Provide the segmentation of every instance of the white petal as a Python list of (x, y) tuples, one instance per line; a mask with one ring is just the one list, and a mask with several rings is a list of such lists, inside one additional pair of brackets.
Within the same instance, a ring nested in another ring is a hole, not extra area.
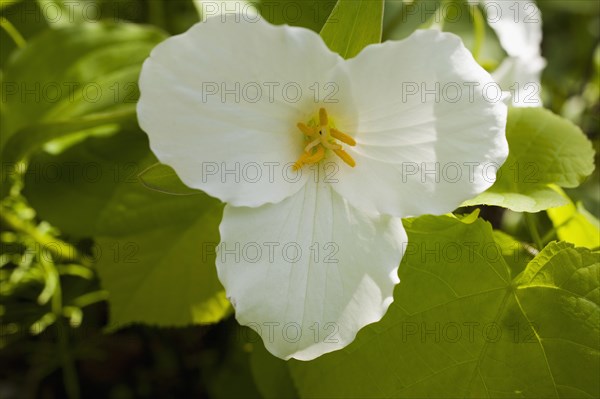
[[(307, 179), (306, 174), (297, 180), (290, 167), (302, 153), (303, 136), (296, 126), (297, 122), (306, 122), (319, 108), (319, 104), (329, 92), (322, 88), (331, 81), (341, 86), (335, 96), (351, 111), (352, 106), (342, 59), (328, 49), (317, 34), (306, 29), (283, 26), (274, 26), (251, 14), (229, 14), (206, 19), (183, 34), (168, 39), (156, 47), (144, 64), (140, 79), (141, 97), (138, 106), (139, 122), (150, 138), (150, 146), (160, 161), (173, 167), (184, 183), (236, 206), (259, 206), (266, 203), (276, 203), (298, 191)], [(315, 100), (315, 82), (321, 90)]]
[(508, 56), (493, 73), (494, 78), (504, 90), (510, 90), (512, 94), (512, 105), (521, 107), (542, 105), (540, 94), (541, 89), (540, 76), (546, 64), (545, 60), (541, 55), (542, 27), (542, 20), (541, 13), (534, 1), (526, 0), (503, 1), (493, 0), (484, 0), (483, 5), (488, 23), (494, 30), (501, 44)]
[(535, 58), (540, 56), (540, 47), (542, 39), (542, 22), (541, 13), (534, 1), (526, 0), (483, 0), (483, 6), (486, 12), (486, 17), (489, 25), (495, 32), (502, 46), (509, 56), (513, 57), (528, 58)]
[(457, 36), (433, 30), (416, 32), (405, 40), (366, 47), (356, 58), (349, 61), (349, 71), (352, 77), (358, 113), (357, 125), (340, 126), (340, 130), (353, 134), (358, 145), (346, 148), (357, 163), (353, 169), (338, 161), (339, 168), (333, 188), (357, 208), (397, 216), (409, 216), (427, 213), (440, 214), (453, 210), (465, 200), (473, 197), (493, 184), (497, 167), (504, 162), (508, 153), (505, 131), (507, 108), (503, 101), (505, 97), (489, 74), (478, 65)]
[(543, 105), (540, 95), (541, 89), (540, 79), (542, 71), (547, 62), (542, 58), (530, 59), (526, 60), (518, 57), (507, 57), (502, 62), (498, 68), (491, 74), (503, 90), (511, 91), (511, 97), (512, 105), (518, 107), (539, 107)]
[(311, 179), (300, 192), (278, 204), (269, 204), (259, 208), (249, 208), (226, 206), (220, 229), (222, 241), (218, 249), (217, 262), (218, 274), (235, 309), (237, 321), (254, 329), (260, 334), (267, 349), (273, 354), (284, 359), (311, 360), (321, 355), (344, 347), (353, 341), (358, 330), (368, 324), (380, 320), (393, 300), (393, 288), (399, 282), (397, 271), (407, 239), (400, 219), (385, 216), (373, 217), (357, 211), (325, 184), (316, 184)]

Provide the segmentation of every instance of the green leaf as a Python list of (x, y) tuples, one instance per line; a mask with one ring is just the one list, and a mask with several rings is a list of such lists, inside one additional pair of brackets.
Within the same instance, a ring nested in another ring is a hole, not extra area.
[(522, 272), (533, 257), (538, 253), (536, 249), (525, 243), (520, 242), (513, 237), (500, 230), (494, 230), (493, 233), (494, 240), (497, 244), (505, 261), (511, 270), (511, 275), (515, 276)]
[[(32, 157), (24, 177), (24, 186), (23, 193), (40, 217), (49, 222), (67, 236), (87, 237), (119, 231), (114, 226), (120, 223), (126, 210), (110, 203), (120, 197), (152, 201), (159, 194), (143, 187), (137, 178), (138, 173), (157, 161), (149, 153), (147, 137), (139, 130), (121, 132), (110, 137), (90, 137), (58, 154), (40, 152)], [(171, 196), (160, 202), (164, 206), (167, 199), (176, 200)], [(143, 208), (137, 208), (133, 210), (140, 213)], [(140, 216), (152, 218), (150, 213)], [(168, 221), (168, 214), (163, 220)]]
[(54, 151), (90, 135), (117, 131), (135, 124), (135, 104), (138, 94), (137, 81), (141, 64), (155, 44), (165, 37), (162, 33), (152, 28), (128, 24), (106, 24), (98, 22), (65, 29), (51, 30), (35, 38), (23, 49), (16, 53), (9, 63), (2, 84), (1, 128), (0, 147), (3, 160), (2, 177), (2, 196), (7, 193), (10, 184), (5, 184), (10, 174), (18, 175), (23, 168), (22, 161), (52, 142)]
[(127, 131), (108, 137), (90, 137), (57, 155), (42, 153), (33, 157), (25, 179), (24, 194), (42, 219), (47, 220), (70, 237), (95, 237), (94, 261), (103, 286), (109, 293), (110, 323), (114, 328), (135, 322), (174, 326), (216, 322), (229, 313), (229, 306), (224, 291), (217, 278), (215, 264), (215, 247), (219, 240), (218, 230), (223, 204), (203, 193), (191, 196), (175, 196), (148, 189), (136, 178), (141, 171), (157, 162), (149, 150), (146, 135), (139, 131)]
[(574, 204), (562, 190), (556, 189), (560, 194), (567, 199), (568, 204), (561, 207), (547, 209), (548, 215), (552, 222), (559, 240), (567, 241), (576, 245), (586, 247), (591, 249), (600, 247), (600, 222), (593, 215), (589, 213), (581, 203)]
[[(157, 161), (150, 153), (146, 136), (130, 123), (126, 123), (107, 137), (95, 137), (77, 130), (91, 127), (100, 114), (110, 115), (98, 125), (103, 126), (121, 112), (128, 112), (133, 122), (131, 110), (137, 98), (137, 80), (141, 64), (153, 46), (164, 37), (159, 31), (130, 24), (109, 25), (100, 23), (53, 31), (39, 37), (14, 58), (6, 75), (7, 81), (21, 79), (31, 85), (76, 82), (81, 86), (100, 87), (101, 95), (95, 102), (75, 90), (63, 93), (54, 102), (45, 98), (22, 102), (10, 97), (2, 110), (11, 116), (3, 128), (15, 137), (6, 140), (17, 153), (32, 156), (25, 177), (24, 194), (42, 218), (50, 222), (69, 237), (94, 237), (96, 266), (103, 285), (109, 293), (110, 321), (113, 327), (136, 322), (143, 322), (164, 325), (180, 325), (217, 322), (229, 312), (229, 306), (214, 267), (214, 247), (218, 241), (218, 227), (223, 204), (205, 195), (179, 197), (152, 191), (143, 186), (136, 175)], [(57, 137), (65, 138), (65, 134), (79, 136), (76, 142), (64, 142), (55, 153), (38, 152), (40, 148), (50, 150)], [(37, 76), (31, 64), (48, 65)], [(63, 57), (55, 57), (62, 50)]]
[(579, 128), (568, 120), (562, 118), (543, 108), (509, 108), (506, 136), (509, 146), (509, 154), (506, 161), (499, 170), (497, 180), (491, 188), (474, 199), (467, 201), (463, 204), (467, 206), (484, 204), (500, 206), (519, 212), (535, 212), (566, 204), (565, 199), (549, 187), (550, 183), (569, 188), (578, 186), (594, 169), (594, 151), (590, 142)]
[(12, 134), (30, 125), (58, 122), (67, 122), (72, 119), (96, 113), (107, 113), (133, 106), (138, 98), (137, 82), (142, 62), (156, 44), (166, 38), (163, 33), (151, 27), (125, 23), (113, 24), (99, 22), (75, 26), (64, 29), (48, 30), (30, 41), (26, 47), (15, 52), (6, 67), (2, 83), (1, 129), (0, 148), (4, 146)]
[[(178, 326), (211, 323), (221, 320), (230, 310), (224, 291), (217, 278), (215, 264), (215, 248), (218, 243), (218, 226), (221, 219), (222, 206), (206, 195), (200, 199), (195, 199), (194, 205), (182, 203), (182, 213), (188, 216), (187, 220), (181, 220), (167, 224), (155, 223), (139, 227), (123, 234), (97, 237), (96, 242), (97, 269), (103, 286), (110, 294), (110, 323), (113, 328), (136, 322), (166, 326)], [(145, 203), (157, 213), (161, 212), (160, 205)], [(126, 220), (133, 224), (138, 220), (133, 216)], [(170, 207), (170, 215), (176, 210)], [(136, 200), (135, 205), (142, 205)]]
[[(280, 0), (278, 1), (264, 0), (248, 2), (254, 5), (263, 18), (272, 23), (278, 25), (285, 24), (302, 27), (318, 32), (321, 30), (327, 19), (330, 15), (336, 3), (336, 0), (320, 1), (304, 0), (300, 1), (294, 0)], [(216, 3), (208, 1), (208, 7), (214, 7)], [(220, 7), (224, 7), (224, 3), (220, 3)], [(243, 12), (246, 8), (241, 8)]]
[(146, 188), (172, 195), (198, 195), (203, 193), (201, 191), (192, 189), (186, 186), (179, 178), (171, 167), (160, 163), (157, 163), (152, 165), (140, 173), (138, 176), (141, 182)]
[(361, 330), (354, 342), (343, 350), (327, 354), (311, 362), (290, 361), (292, 375), (302, 398), (328, 397), (411, 398), (436, 397), (466, 397), (487, 398), (510, 397), (551, 398), (598, 397), (600, 391), (597, 376), (600, 371), (600, 344), (597, 338), (600, 326), (599, 266), (600, 254), (563, 243), (552, 243), (530, 263), (519, 278), (512, 280), (511, 272), (493, 238), (492, 227), (481, 219), (468, 225), (452, 217), (425, 216), (405, 221), (409, 243), (399, 271), (401, 282), (395, 290), (394, 301), (382, 320)]
[(598, 339), (600, 335), (600, 253), (581, 248), (574, 248), (571, 244), (560, 242), (552, 242), (529, 265), (522, 276), (515, 281), (517, 289), (517, 305), (532, 323), (534, 335), (531, 339), (542, 348), (545, 360), (554, 382), (559, 397), (600, 397), (600, 383), (597, 377), (600, 373), (600, 343)]
[(1, 0), (0, 3), (0, 11), (10, 6), (12, 6), (20, 2), (22, 0)]
[[(140, 20), (162, 28), (172, 34), (180, 34), (187, 30), (199, 20), (196, 8), (194, 3), (200, 0), (179, 0), (175, 2), (171, 0), (154, 0), (150, 1), (142, 0), (130, 0), (124, 3), (122, 0), (104, 0), (104, 6), (109, 10), (113, 10), (123, 8), (125, 12), (133, 10), (137, 11), (135, 21)], [(119, 17), (123, 18), (123, 12), (121, 12)], [(212, 4), (220, 4), (214, 2)]]
[(22, 161), (25, 161), (35, 153), (43, 149), (43, 146), (47, 143), (54, 140), (66, 138), (77, 133), (88, 133), (93, 131), (96, 135), (100, 130), (97, 128), (106, 127), (101, 134), (106, 134), (105, 132), (114, 132), (120, 130), (120, 125), (132, 125), (135, 120), (135, 111), (133, 106), (128, 109), (125, 108), (119, 111), (104, 114), (100, 113), (73, 119), (63, 122), (59, 122), (29, 125), (11, 136), (7, 141), (2, 153), (4, 162), (8, 164), (15, 164)]
[[(424, 23), (435, 14), (440, 5), (442, 0), (415, 0), (411, 2), (400, 2), (392, 0), (386, 0), (385, 6), (382, 40), (400, 40), (406, 38), (416, 30)], [(423, 10), (427, 10), (426, 14)]]
[(37, 0), (42, 14), (50, 27), (55, 29), (65, 27), (71, 24), (83, 23), (86, 19), (87, 13), (85, 9), (86, 3), (85, 1), (79, 1), (75, 2), (67, 0)]
[(255, 383), (263, 399), (281, 399), (279, 398), (293, 399), (298, 398), (298, 393), (294, 386), (286, 361), (280, 359), (270, 354), (265, 348), (261, 338), (256, 332), (246, 327), (242, 327), (242, 335), (248, 341), (247, 345), (251, 346), (252, 350), (250, 357), (250, 364)]
[(384, 4), (383, 0), (339, 0), (321, 31), (320, 35), (330, 49), (347, 59), (354, 57), (367, 45), (381, 42), (383, 18), (383, 8)]
[[(14, 0), (0, 0), (0, 32), (5, 31), (0, 36), (0, 68), (4, 69), (8, 60), (13, 53), (20, 46), (23, 38), (26, 42), (41, 32), (48, 28), (48, 25), (37, 2), (32, 1)], [(9, 32), (5, 29), (11, 30), (11, 26), (14, 31)]]
[(597, 6), (593, 2), (581, 1), (558, 1), (556, 2), (551, 1), (547, 2), (541, 2), (543, 14), (547, 8), (549, 12), (552, 9), (554, 9), (558, 12), (573, 13), (581, 15), (594, 15), (596, 16), (600, 14), (600, 11)]

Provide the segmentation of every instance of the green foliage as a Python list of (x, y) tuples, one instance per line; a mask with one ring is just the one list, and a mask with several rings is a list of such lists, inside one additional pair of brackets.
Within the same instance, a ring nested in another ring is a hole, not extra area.
[(174, 195), (198, 195), (203, 193), (201, 191), (192, 189), (184, 185), (170, 166), (158, 163), (150, 166), (139, 174), (138, 176), (141, 182), (149, 189), (158, 191)]
[[(11, 114), (4, 131), (15, 132), (6, 143), (6, 159), (16, 162), (26, 158), (30, 162), (24, 176), (24, 193), (40, 215), (71, 237), (95, 237), (98, 272), (110, 294), (112, 324), (119, 326), (134, 322), (145, 322), (166, 325), (216, 322), (226, 315), (229, 308), (214, 268), (214, 247), (218, 242), (218, 227), (222, 206), (219, 202), (203, 194), (192, 197), (176, 197), (151, 190), (143, 185), (136, 175), (157, 162), (149, 150), (146, 136), (135, 126), (133, 109), (137, 94), (137, 78), (141, 64), (151, 49), (163, 36), (155, 30), (127, 24), (113, 25), (98, 24), (53, 31), (33, 42), (11, 64), (7, 72), (7, 79), (22, 79), (29, 85), (68, 81), (97, 85), (103, 95), (96, 101), (89, 101), (82, 93), (65, 92), (57, 101), (21, 101), (17, 98), (7, 101), (5, 109)], [(66, 55), (48, 66), (43, 75), (34, 75), (31, 65), (51, 52), (61, 51)], [(130, 88), (120, 93), (124, 101), (117, 101), (114, 96), (123, 87)], [(170, 276), (173, 288), (165, 287)], [(55, 149), (51, 152), (38, 152), (44, 148)], [(171, 291), (181, 292), (180, 296), (172, 296)], [(130, 278), (122, 279), (124, 269)], [(183, 280), (188, 288), (179, 287)]]
[(298, 393), (294, 386), (289, 369), (286, 362), (271, 355), (264, 347), (260, 341), (261, 337), (249, 328), (244, 328), (248, 341), (253, 342), (250, 358), (250, 364), (255, 383), (259, 391), (264, 399), (276, 399), (285, 398), (294, 399), (298, 398)]
[(468, 224), (450, 217), (422, 217), (405, 221), (410, 242), (400, 268), (401, 282), (395, 292), (395, 299), (383, 320), (360, 331), (355, 342), (341, 351), (325, 355), (311, 362), (290, 362), (291, 371), (302, 398), (323, 397), (393, 397), (397, 398), (446, 397), (597, 397), (600, 393), (598, 381), (600, 345), (597, 339), (600, 327), (600, 310), (599, 283), (600, 253), (562, 243), (552, 243), (532, 261), (521, 275), (514, 276), (500, 253), (489, 225), (481, 220)]
[[(97, 238), (97, 267), (103, 286), (110, 292), (111, 314), (111, 328), (119, 328), (133, 322), (170, 326), (213, 323), (222, 319), (230, 309), (223, 289), (217, 279), (215, 266), (216, 231), (221, 218), (220, 211), (221, 206), (206, 196), (201, 199), (195, 199), (194, 203), (180, 208), (182, 213), (194, 216), (177, 223), (157, 223), (152, 226), (134, 228), (118, 237), (102, 236)], [(152, 211), (161, 213), (160, 204), (147, 204)]]
[(354, 57), (365, 47), (370, 44), (381, 42), (383, 17), (383, 0), (339, 0), (321, 31), (320, 35), (331, 50), (336, 52), (346, 59)]
[(600, 221), (586, 210), (582, 203), (574, 204), (561, 189), (557, 191), (567, 198), (568, 202), (566, 205), (555, 208), (551, 208), (547, 210), (548, 215), (551, 220), (556, 232), (557, 237), (561, 240), (570, 242), (576, 245), (594, 249), (600, 248)]
[(300, 1), (294, 0), (286, 0), (278, 1), (260, 0), (250, 3), (255, 5), (263, 18), (272, 23), (277, 25), (286, 24), (293, 26), (300, 26), (314, 31), (319, 33), (337, 2), (328, 0), (318, 1), (304, 0)]
[[(110, 292), (111, 312), (111, 323), (118, 327), (134, 322), (168, 325), (215, 322), (225, 316), (229, 308), (214, 268), (215, 253), (214, 248), (219, 241), (218, 233), (222, 204), (202, 193), (194, 196), (175, 196), (148, 189), (136, 178), (139, 172), (156, 163), (156, 159), (150, 154), (146, 137), (139, 132), (123, 132), (110, 137), (92, 137), (56, 155), (41, 154), (33, 158), (25, 180), (25, 194), (41, 216), (72, 236), (94, 236), (96, 240), (96, 266), (104, 287)], [(49, 178), (46, 174), (54, 166), (58, 179)]]
[(25, 186), (23, 192), (42, 218), (49, 221), (67, 235), (78, 237), (94, 236), (104, 230), (102, 224), (112, 223), (102, 215), (110, 208), (109, 201), (119, 190), (123, 191), (136, 185), (135, 173), (138, 163), (147, 153), (144, 147), (146, 140), (142, 135), (119, 134), (106, 138), (92, 137), (58, 154), (40, 153), (33, 157), (24, 178)]
[(498, 246), (505, 261), (511, 271), (511, 275), (515, 276), (524, 270), (529, 261), (532, 259), (536, 251), (533, 247), (521, 242), (500, 230), (494, 230), (493, 232), (494, 240)]
[(510, 108), (509, 113), (506, 134), (509, 145), (509, 156), (498, 172), (497, 180), (491, 188), (474, 199), (464, 203), (468, 206), (482, 204), (500, 206), (519, 212), (536, 212), (565, 204), (564, 198), (549, 187), (550, 183), (563, 187), (577, 187), (594, 169), (594, 151), (589, 141), (577, 126), (543, 108)]
[(3, 132), (0, 142), (0, 149), (21, 129), (32, 124), (65, 121), (89, 114), (115, 112), (134, 107), (138, 95), (137, 80), (142, 62), (157, 43), (164, 39), (164, 35), (157, 29), (130, 24), (89, 23), (58, 30), (49, 30), (29, 42), (28, 46), (14, 53), (4, 72), (1, 128)]
[[(17, 0), (13, 1), (2, 0), (0, 3), (0, 25), (5, 26), (8, 22), (16, 31), (17, 37), (21, 37), (25, 41), (39, 34), (48, 28), (48, 24), (43, 17), (38, 3), (33, 0)], [(15, 43), (14, 32), (7, 32), (4, 28), (0, 30), (0, 67), (4, 68), (7, 61), (14, 51), (22, 45), (18, 39)]]

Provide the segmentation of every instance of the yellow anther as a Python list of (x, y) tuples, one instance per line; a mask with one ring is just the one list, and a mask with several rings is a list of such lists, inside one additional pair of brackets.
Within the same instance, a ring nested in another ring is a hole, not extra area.
[(305, 151), (300, 157), (293, 165), (293, 170), (299, 170), (302, 166), (317, 163), (325, 157), (325, 148), (321, 146), (318, 146), (312, 155), (309, 151)]
[(302, 168), (306, 163), (306, 159), (310, 156), (308, 153), (304, 152), (294, 164), (292, 168), (295, 172), (296, 171)]
[(355, 161), (348, 153), (343, 150), (341, 145), (336, 140), (351, 146), (355, 146), (356, 142), (352, 137), (336, 129), (329, 126), (329, 119), (325, 108), (320, 108), (318, 125), (314, 118), (308, 124), (298, 123), (297, 126), (301, 132), (305, 135), (305, 139), (308, 143), (305, 147), (303, 152), (293, 166), (293, 170), (299, 170), (305, 165), (315, 164), (321, 161), (326, 155), (326, 150), (331, 150), (347, 164), (352, 167), (356, 165)]
[(331, 136), (340, 141), (351, 146), (355, 146), (356, 145), (356, 141), (350, 136), (336, 129), (332, 128), (330, 131)]
[(317, 133), (314, 128), (312, 128), (303, 123), (298, 123), (297, 126), (306, 136), (312, 137), (316, 135)]
[(343, 161), (351, 167), (354, 167), (356, 164), (353, 158), (347, 153), (342, 149), (335, 149), (337, 150), (333, 150)]
[(325, 155), (325, 151), (324, 147), (320, 146), (316, 149), (315, 153), (305, 158), (304, 161), (307, 164), (311, 164), (316, 163), (323, 159)]
[(327, 113), (325, 109), (326, 108), (320, 108), (319, 113), (319, 117), (320, 125), (324, 127), (329, 125)]

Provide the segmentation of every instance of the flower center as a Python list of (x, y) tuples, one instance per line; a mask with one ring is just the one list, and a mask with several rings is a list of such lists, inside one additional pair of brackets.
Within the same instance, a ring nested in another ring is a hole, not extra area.
[(336, 129), (330, 125), (328, 116), (325, 108), (320, 108), (319, 113), (319, 119), (318, 123), (311, 119), (308, 124), (298, 123), (297, 126), (304, 135), (307, 143), (302, 154), (293, 166), (293, 170), (299, 170), (305, 165), (315, 164), (322, 160), (325, 156), (327, 150), (331, 150), (347, 164), (353, 168), (356, 164), (354, 160), (348, 153), (343, 150), (341, 145), (336, 140), (351, 146), (355, 146), (356, 142), (352, 137)]

